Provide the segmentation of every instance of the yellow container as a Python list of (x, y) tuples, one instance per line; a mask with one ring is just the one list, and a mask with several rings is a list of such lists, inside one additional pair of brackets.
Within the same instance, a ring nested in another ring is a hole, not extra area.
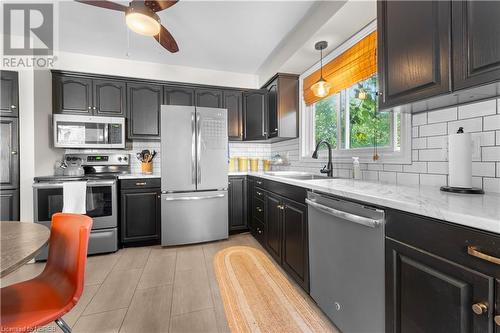
[(151, 174), (152, 172), (153, 163), (151, 161), (149, 162), (141, 162), (141, 169), (142, 173), (147, 174)]
[(234, 157), (232, 158), (230, 158), (229, 165), (229, 172), (232, 172), (237, 171), (237, 161), (238, 159)]
[(255, 158), (251, 158), (250, 161), (250, 168), (252, 172), (256, 172), (258, 171), (259, 159)]
[(270, 160), (263, 160), (263, 170), (266, 171), (270, 171), (271, 167), (270, 169), (271, 163), (270, 165)]
[(238, 169), (240, 172), (244, 172), (248, 171), (248, 158), (246, 157), (239, 157), (238, 160)]

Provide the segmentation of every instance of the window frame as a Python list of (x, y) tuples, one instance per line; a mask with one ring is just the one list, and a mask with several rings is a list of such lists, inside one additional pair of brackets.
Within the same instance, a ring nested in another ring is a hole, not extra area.
[[(361, 163), (388, 163), (407, 164), (411, 163), (411, 114), (401, 112), (401, 126), (400, 149), (394, 149), (396, 139), (394, 123), (394, 115), (391, 124), (391, 128), (393, 140), (391, 147), (377, 147), (377, 151), (380, 157), (377, 161), (373, 161), (374, 147), (364, 148), (358, 148), (342, 149), (340, 142), (337, 142), (337, 147), (331, 151), (334, 162), (347, 163), (352, 163), (352, 157), (359, 157)], [(327, 159), (327, 150), (320, 150), (318, 154), (318, 160), (312, 159), (311, 156), (315, 147), (315, 128), (314, 105), (307, 106), (304, 101), (303, 94), (303, 81), (308, 75), (320, 68), (320, 62), (318, 62), (305, 72), (300, 75), (299, 80), (299, 90), (300, 100), (299, 111), (300, 125), (299, 134), (300, 140), (299, 145), (300, 149), (299, 156), (302, 161), (315, 161)], [(335, 49), (323, 59), (323, 62), (327, 62), (333, 59), (342, 53), (369, 34), (376, 30), (376, 21), (375, 20), (350, 39)], [(342, 137), (341, 117), (337, 115), (337, 140)]]

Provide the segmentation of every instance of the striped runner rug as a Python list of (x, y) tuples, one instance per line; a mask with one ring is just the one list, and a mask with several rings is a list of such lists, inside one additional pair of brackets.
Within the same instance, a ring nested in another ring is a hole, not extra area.
[(258, 332), (334, 332), (331, 325), (325, 322), (318, 312), (303, 297), (263, 252), (255, 248), (244, 246), (234, 246), (219, 251), (214, 258), (214, 268), (217, 278), (229, 327), (233, 333)]

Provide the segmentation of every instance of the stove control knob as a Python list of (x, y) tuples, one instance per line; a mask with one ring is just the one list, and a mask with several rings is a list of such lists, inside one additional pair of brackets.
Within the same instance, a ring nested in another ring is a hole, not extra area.
[(118, 157), (118, 161), (121, 162), (122, 161), (122, 157)]
[(123, 161), (127, 161), (129, 159), (126, 157), (127, 156), (123, 157)]

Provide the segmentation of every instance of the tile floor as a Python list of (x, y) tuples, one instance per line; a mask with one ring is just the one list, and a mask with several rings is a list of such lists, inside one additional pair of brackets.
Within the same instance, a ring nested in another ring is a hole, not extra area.
[[(62, 318), (72, 327), (73, 332), (173, 332), (193, 333), (198, 332), (229, 332), (224, 310), (212, 264), (212, 259), (215, 253), (228, 246), (243, 245), (261, 248), (260, 244), (249, 233), (232, 236), (227, 240), (191, 246), (164, 248), (157, 246), (149, 247), (127, 248), (112, 254), (88, 257), (84, 292), (78, 304)], [(26, 264), (15, 272), (0, 280), (1, 287), (31, 278), (39, 274), (44, 267), (44, 263)], [(61, 332), (57, 325), (53, 324), (39, 330), (43, 332)], [(309, 296), (305, 297), (313, 304)], [(305, 295), (301, 288), (296, 287)]]

